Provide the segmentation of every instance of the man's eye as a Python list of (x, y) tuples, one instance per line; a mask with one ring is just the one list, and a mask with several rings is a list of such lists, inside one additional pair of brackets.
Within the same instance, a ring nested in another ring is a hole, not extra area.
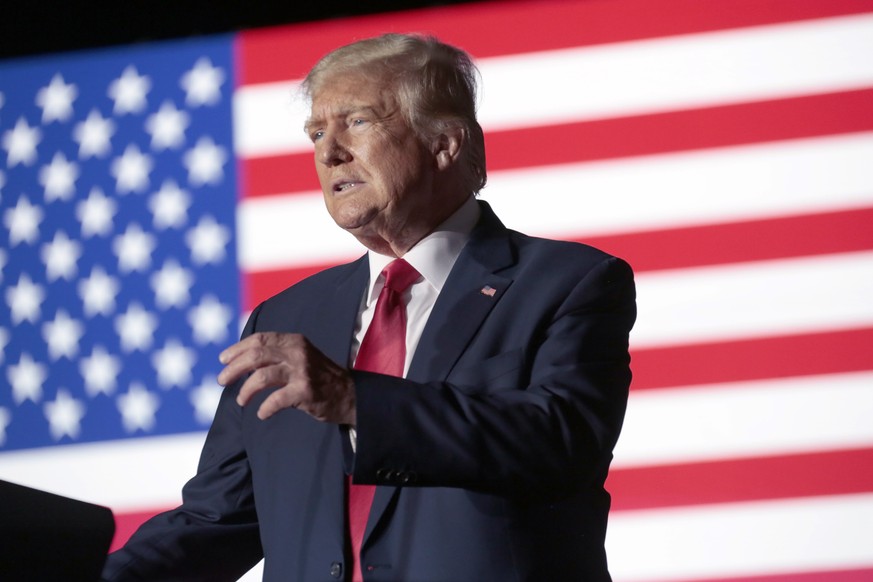
[(352, 125), (357, 126), (363, 125), (365, 122), (365, 120), (361, 118), (356, 118), (352, 120)]
[(316, 131), (311, 133), (310, 137), (313, 142), (314, 142), (318, 140), (322, 137), (323, 137), (324, 133), (323, 131)]

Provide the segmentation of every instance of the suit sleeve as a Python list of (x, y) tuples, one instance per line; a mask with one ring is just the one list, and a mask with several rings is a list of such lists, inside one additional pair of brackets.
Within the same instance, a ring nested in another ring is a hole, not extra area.
[[(160, 582), (181, 581), (192, 582), (197, 581), (210, 582), (235, 581), (258, 562), (262, 556), (249, 467), (241, 433), (241, 408), (235, 402), (236, 386), (229, 386), (222, 394), (215, 418), (207, 436), (196, 474), (183, 488), (183, 504), (176, 509), (157, 515), (142, 525), (123, 547), (109, 556), (102, 575), (104, 582), (149, 581)], [(250, 318), (243, 335), (251, 334), (258, 313), (257, 309)]]
[[(631, 375), (629, 367), (628, 336), (636, 315), (633, 276), (629, 265), (611, 256), (597, 264), (574, 284), (556, 292), (564, 295), (555, 308), (537, 315), (525, 314), (532, 322), (526, 345), (514, 346), (511, 339), (502, 340), (508, 349), (489, 360), (500, 360), (499, 369), (507, 370), (502, 377), (481, 376), (478, 385), (472, 385), (459, 374), (451, 373), (444, 382), (418, 383), (355, 371), (358, 413), (358, 445), (354, 474), (355, 481), (381, 484), (456, 487), (495, 493), (550, 498), (566, 496), (585, 488), (602, 486), (623, 421)], [(525, 309), (524, 299), (504, 297), (514, 309)], [(495, 337), (506, 331), (498, 321), (488, 334)], [(480, 362), (484, 369), (496, 362)]]

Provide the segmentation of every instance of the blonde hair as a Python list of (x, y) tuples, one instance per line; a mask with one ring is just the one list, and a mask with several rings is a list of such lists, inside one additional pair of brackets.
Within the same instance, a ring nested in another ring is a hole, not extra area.
[(478, 71), (467, 53), (433, 37), (402, 34), (387, 34), (351, 43), (328, 53), (310, 70), (301, 87), (310, 101), (327, 80), (338, 75), (366, 76), (387, 83), (394, 92), (407, 123), (424, 140), (430, 140), (449, 128), (462, 128), (465, 137), (461, 152), (462, 180), (472, 193), (477, 193), (484, 187), (487, 178), (485, 160), (484, 135), (476, 117), (476, 96)]

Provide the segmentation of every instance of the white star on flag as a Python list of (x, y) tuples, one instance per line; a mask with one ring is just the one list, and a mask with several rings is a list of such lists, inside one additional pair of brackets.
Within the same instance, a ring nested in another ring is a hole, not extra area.
[(13, 129), (7, 131), (3, 134), (2, 141), (2, 146), (7, 152), (7, 167), (11, 168), (19, 164), (23, 164), (29, 166), (33, 164), (37, 157), (37, 145), (41, 142), (42, 134), (38, 127), (33, 127), (29, 126), (25, 118), (20, 117), (17, 121)]
[(53, 320), (43, 324), (42, 328), (50, 359), (55, 360), (65, 357), (72, 360), (78, 353), (80, 340), (85, 332), (82, 322), (72, 319), (65, 309), (58, 309)]
[(46, 365), (37, 362), (27, 353), (23, 353), (17, 364), (7, 366), (7, 379), (10, 383), (15, 404), (20, 404), (27, 399), (37, 404), (43, 397), (43, 384), (47, 376)]
[(57, 231), (51, 242), (43, 245), (41, 256), (46, 266), (46, 276), (49, 283), (58, 279), (73, 280), (77, 272), (77, 262), (82, 254), (81, 244), (75, 240), (70, 239), (63, 231)]
[(130, 65), (124, 69), (122, 75), (110, 84), (107, 95), (114, 101), (113, 113), (120, 115), (131, 113), (140, 113), (146, 106), (146, 96), (151, 88), (151, 79), (147, 76), (138, 74), (136, 66)]
[(111, 150), (111, 139), (116, 130), (115, 124), (111, 119), (103, 117), (98, 109), (94, 108), (89, 113), (86, 119), (75, 126), (72, 134), (74, 139), (79, 145), (78, 156), (82, 159), (97, 157), (104, 158)]
[(179, 148), (185, 140), (185, 131), (190, 123), (190, 117), (186, 112), (178, 110), (171, 101), (167, 100), (162, 103), (158, 112), (148, 117), (145, 124), (146, 131), (152, 136), (151, 143), (151, 148), (157, 151)]
[(211, 138), (203, 137), (198, 140), (194, 148), (186, 152), (183, 157), (183, 163), (188, 169), (188, 181), (195, 186), (201, 186), (207, 184), (218, 184), (223, 178), (223, 166), (228, 158), (227, 150), (223, 147), (215, 144)]
[(129, 387), (127, 392), (118, 396), (117, 401), (117, 406), (122, 418), (123, 426), (128, 433), (133, 433), (139, 430), (145, 432), (151, 431), (155, 424), (155, 414), (161, 404), (157, 395), (149, 391), (141, 382), (133, 382)]
[(155, 303), (161, 309), (167, 309), (171, 307), (183, 307), (190, 300), (190, 289), (194, 281), (193, 274), (188, 270), (181, 267), (177, 261), (170, 259), (163, 264), (161, 268), (152, 275), (150, 282), (155, 295)]
[(121, 156), (114, 159), (111, 164), (110, 171), (116, 179), (116, 191), (120, 194), (125, 194), (133, 192), (141, 192), (149, 186), (149, 175), (153, 168), (153, 160), (148, 154), (144, 154), (136, 144), (128, 144)]
[(133, 302), (128, 307), (126, 311), (115, 318), (115, 327), (120, 339), (122, 349), (127, 352), (138, 350), (145, 351), (149, 349), (153, 342), (153, 335), (158, 326), (157, 317), (152, 313), (144, 309), (140, 302)]
[(76, 215), (81, 225), (82, 237), (89, 238), (96, 235), (105, 236), (112, 232), (113, 218), (117, 212), (117, 204), (114, 199), (107, 197), (99, 187), (95, 186), (90, 191), (88, 197), (77, 204)]
[(186, 347), (173, 338), (162, 348), (154, 351), (152, 358), (152, 363), (158, 375), (158, 382), (161, 387), (167, 389), (174, 387), (182, 387), (191, 381), (191, 372), (196, 360), (196, 353), (190, 348)]
[(204, 105), (212, 105), (218, 102), (221, 96), (220, 88), (225, 79), (225, 73), (221, 68), (213, 66), (208, 56), (198, 59), (193, 68), (181, 77), (180, 84), (186, 93), (186, 104), (191, 107), (196, 107)]
[(151, 255), (157, 244), (155, 236), (145, 231), (137, 223), (130, 223), (122, 235), (116, 236), (111, 247), (118, 258), (119, 271), (124, 273), (147, 270), (151, 262)]
[(81, 427), (81, 421), (85, 414), (85, 407), (82, 402), (71, 397), (68, 391), (64, 389), (58, 389), (55, 401), (47, 401), (44, 405), (44, 411), (49, 423), (49, 429), (53, 438), (58, 441), (64, 436), (75, 438), (79, 435)]
[(199, 304), (191, 308), (188, 315), (188, 320), (192, 328), (195, 341), (201, 344), (212, 343), (218, 344), (227, 340), (228, 332), (228, 327), (233, 318), (230, 308), (220, 303), (216, 297), (210, 294), (204, 296)]
[(67, 121), (73, 115), (73, 109), (72, 105), (78, 94), (78, 91), (75, 85), (65, 83), (62, 75), (59, 73), (53, 76), (49, 85), (39, 90), (36, 96), (36, 104), (43, 109), (42, 122), (45, 124), (54, 121)]
[(68, 161), (62, 152), (56, 152), (51, 161), (48, 165), (42, 167), (39, 174), (39, 182), (44, 187), (45, 201), (50, 202), (56, 200), (69, 200), (74, 193), (75, 189), (75, 182), (79, 175), (78, 164)]
[(97, 314), (110, 315), (115, 308), (115, 298), (119, 289), (119, 282), (113, 277), (107, 274), (101, 266), (95, 266), (88, 277), (80, 280), (78, 290), (83, 303), (84, 314), (90, 317)]
[(43, 211), (40, 206), (32, 205), (25, 195), (20, 195), (15, 207), (7, 209), (4, 214), (3, 221), (5, 226), (9, 232), (9, 237), (10, 245), (14, 246), (22, 242), (33, 244), (37, 239), (39, 235), (39, 226), (43, 219)]
[(109, 353), (103, 346), (97, 345), (92, 349), (91, 355), (80, 359), (80, 371), (83, 376), (86, 394), (93, 397), (98, 394), (112, 395), (117, 386), (117, 377), (121, 369), (121, 364), (118, 358)]
[(191, 205), (190, 195), (186, 191), (181, 189), (173, 179), (167, 179), (160, 188), (151, 198), (149, 202), (149, 208), (153, 215), (153, 223), (155, 228), (159, 230), (182, 227), (187, 222), (187, 212)]
[(230, 240), (230, 234), (227, 228), (219, 223), (212, 217), (207, 215), (203, 217), (193, 229), (189, 230), (186, 236), (186, 241), (191, 250), (192, 261), (200, 265), (221, 262), (225, 257), (227, 244)]
[(45, 296), (45, 292), (42, 286), (35, 284), (27, 273), (22, 273), (19, 277), (16, 285), (7, 287), (5, 296), (7, 304), (11, 312), (11, 320), (14, 325), (26, 321), (36, 324), (41, 314), (41, 305)]

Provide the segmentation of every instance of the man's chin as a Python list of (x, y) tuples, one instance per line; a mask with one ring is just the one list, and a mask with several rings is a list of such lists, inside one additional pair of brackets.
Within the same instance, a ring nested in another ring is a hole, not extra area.
[(357, 237), (365, 234), (372, 229), (371, 225), (373, 220), (368, 221), (364, 220), (357, 220), (353, 221), (336, 221), (337, 225), (344, 230)]
[(363, 211), (343, 212), (337, 212), (333, 217), (336, 224), (341, 228), (355, 235), (359, 233), (373, 228), (374, 219), (378, 216), (378, 210), (370, 208)]

